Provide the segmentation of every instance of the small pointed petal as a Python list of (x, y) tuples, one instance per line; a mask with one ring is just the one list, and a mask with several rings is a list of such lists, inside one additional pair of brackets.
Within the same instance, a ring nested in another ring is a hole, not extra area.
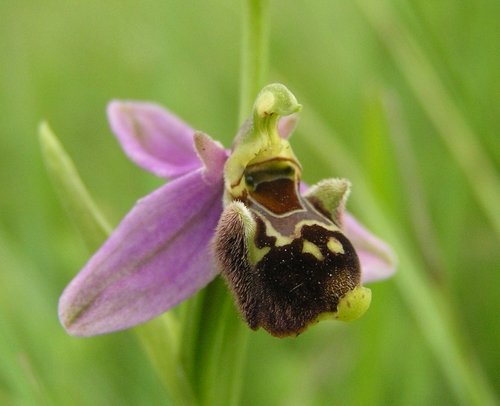
[(389, 245), (372, 234), (365, 228), (351, 215), (347, 212), (344, 212), (343, 219), (344, 232), (353, 244), (355, 248), (361, 263), (362, 275), (362, 281), (363, 283), (381, 280), (392, 276), (396, 269), (397, 261), (395, 254)]
[(203, 176), (207, 184), (213, 184), (217, 182), (222, 178), (223, 174), (224, 165), (229, 155), (229, 151), (226, 151), (222, 145), (204, 133), (196, 132), (194, 135), (195, 150), (203, 164), (204, 168)]
[(126, 101), (112, 101), (108, 106), (108, 117), (112, 129), (129, 158), (138, 165), (160, 177), (167, 178), (176, 178), (202, 166), (194, 149), (193, 135), (195, 131), (191, 127), (169, 111), (153, 103)]
[(149, 320), (175, 306), (195, 293), (209, 283), (218, 273), (213, 264), (210, 247), (210, 241), (222, 211), (222, 177), (216, 186), (207, 185), (203, 178), (203, 169), (200, 169), (173, 181), (158, 189), (138, 202), (105, 243), (64, 291), (59, 303), (59, 318), (69, 334), (84, 336), (97, 335), (124, 329)]
[(278, 132), (281, 138), (287, 139), (291, 134), (294, 130), (298, 122), (298, 116), (297, 114), (293, 114), (291, 115), (282, 117), (279, 122), (278, 125)]

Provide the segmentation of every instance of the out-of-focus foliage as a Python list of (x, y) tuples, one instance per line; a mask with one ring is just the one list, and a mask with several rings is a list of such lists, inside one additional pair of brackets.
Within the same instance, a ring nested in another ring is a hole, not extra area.
[[(334, 175), (352, 179), (354, 185), (348, 207), (377, 233), (404, 250), (397, 276), (386, 282), (371, 285), (374, 300), (366, 316), (352, 324), (321, 323), (297, 339), (277, 340), (260, 331), (250, 334), (242, 400), (243, 405), (423, 405), (469, 404), (452, 377), (454, 367), (439, 349), (447, 346), (449, 338), (459, 345), (459, 352), (476, 370), (468, 371), (491, 396), (500, 391), (499, 348), (500, 226), (496, 197), (500, 186), (500, 3), (495, 0), (468, 0), (429, 2), (420, 0), (272, 1), (269, 82), (278, 81), (289, 87), (304, 107), (293, 144), (309, 183)], [(39, 122), (46, 118), (73, 159), (98, 206), (115, 225), (136, 200), (162, 183), (127, 161), (105, 122), (105, 105), (112, 98), (152, 100), (164, 104), (192, 125), (228, 145), (237, 129), (241, 24), (241, 4), (231, 1), (184, 2), (171, 0), (119, 1), (5, 0), (0, 7), (0, 405), (111, 405), (170, 404), (168, 395), (133, 334), (127, 331), (91, 339), (71, 338), (60, 327), (56, 316), (57, 300), (63, 288), (91, 255), (65, 214), (42, 163), (36, 135)], [(408, 299), (408, 255), (412, 255), (411, 267), (432, 291), (452, 336), (432, 335), (433, 327), (422, 318), (426, 310), (415, 307), (419, 298)]]

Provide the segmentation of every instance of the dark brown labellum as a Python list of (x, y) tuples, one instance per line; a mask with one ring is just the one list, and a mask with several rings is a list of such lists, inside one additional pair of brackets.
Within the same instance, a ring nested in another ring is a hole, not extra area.
[[(222, 216), (217, 229), (214, 242), (216, 257), (223, 274), (236, 299), (239, 309), (251, 328), (255, 330), (262, 327), (276, 337), (296, 336), (320, 319), (330, 315), (334, 318), (341, 298), (360, 284), (360, 267), (357, 255), (352, 245), (339, 228), (336, 210), (326, 210), (332, 205), (325, 201), (323, 192), (305, 198), (299, 194), (298, 164), (291, 161), (276, 159), (248, 167), (243, 178), (246, 192), (227, 206)], [(343, 195), (347, 192), (348, 184), (342, 180), (331, 180), (346, 183), (345, 188), (337, 187)], [(337, 200), (336, 206), (343, 203), (343, 199), (336, 195), (331, 198)]]

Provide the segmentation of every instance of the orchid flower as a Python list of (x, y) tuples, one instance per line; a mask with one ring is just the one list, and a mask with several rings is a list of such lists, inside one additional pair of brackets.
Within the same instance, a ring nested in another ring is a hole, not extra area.
[(277, 337), (296, 336), (321, 319), (353, 320), (362, 315), (370, 304), (371, 292), (360, 284), (387, 278), (394, 272), (396, 259), (389, 246), (362, 227), (344, 208), (350, 184), (343, 179), (331, 179), (309, 188), (301, 183), (301, 168), (287, 140), (297, 121), (295, 114), (302, 108), (284, 85), (274, 84), (265, 87), (256, 100), (252, 114), (239, 131), (230, 151), (204, 133), (196, 131), (170, 112), (152, 103), (128, 101), (112, 101), (107, 108), (111, 127), (129, 158), (144, 169), (171, 181), (138, 201), (105, 242), (63, 292), (59, 304), (59, 317), (65, 329), (72, 335), (89, 336), (121, 330), (147, 321), (171, 309), (203, 288), (220, 273), (224, 276), (243, 317), (253, 330), (262, 327)]

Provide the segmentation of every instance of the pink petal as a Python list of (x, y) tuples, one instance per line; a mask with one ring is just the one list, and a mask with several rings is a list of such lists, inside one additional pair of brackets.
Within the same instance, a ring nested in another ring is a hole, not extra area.
[(194, 131), (191, 127), (169, 111), (153, 103), (126, 101), (112, 101), (108, 106), (108, 117), (112, 129), (129, 158), (138, 165), (160, 177), (167, 178), (176, 178), (202, 166), (195, 152), (193, 137)]
[(347, 212), (344, 212), (343, 219), (344, 232), (353, 244), (360, 259), (362, 271), (362, 279), (364, 283), (386, 279), (394, 274), (397, 264), (397, 260), (395, 254), (389, 245), (373, 235), (366, 229), (351, 215)]
[(216, 185), (209, 185), (204, 181), (202, 168), (175, 180), (158, 189), (138, 202), (100, 249), (68, 286), (61, 297), (59, 305), (59, 317), (66, 330), (73, 335), (88, 336), (106, 333), (127, 328), (149, 320), (175, 306), (208, 284), (218, 273), (213, 264), (209, 243), (222, 211), (223, 176)]

